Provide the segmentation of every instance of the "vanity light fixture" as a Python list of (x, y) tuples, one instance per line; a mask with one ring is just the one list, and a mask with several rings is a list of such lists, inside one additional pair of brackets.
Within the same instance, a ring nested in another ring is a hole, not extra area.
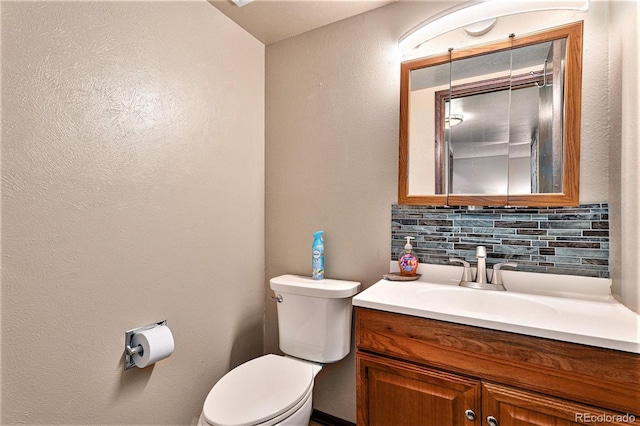
[(254, 1), (255, 0), (231, 0), (236, 6), (241, 7)]
[(452, 127), (462, 123), (463, 121), (463, 115), (459, 114), (453, 114), (449, 117), (445, 117), (445, 129), (449, 129)]
[(587, 11), (589, 7), (589, 0), (472, 0), (445, 10), (422, 22), (403, 35), (399, 40), (400, 51), (405, 54), (423, 43), (447, 32), (483, 21), (489, 21), (498, 17), (523, 13), (550, 10), (570, 10)]
[(486, 20), (480, 21), (464, 27), (465, 32), (469, 35), (473, 37), (478, 37), (483, 35), (489, 32), (494, 27), (497, 22), (497, 18), (494, 18)]

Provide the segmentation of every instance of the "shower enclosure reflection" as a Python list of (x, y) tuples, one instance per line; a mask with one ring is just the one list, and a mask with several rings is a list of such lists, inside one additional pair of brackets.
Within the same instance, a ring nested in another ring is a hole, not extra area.
[[(562, 173), (562, 113), (563, 71), (565, 40), (558, 40), (515, 49), (503, 58), (492, 58), (495, 66), (503, 62), (511, 69), (510, 75), (466, 83), (467, 76), (477, 66), (487, 69), (487, 65), (477, 63), (476, 58), (466, 59), (453, 64), (452, 76), (460, 78), (452, 82), (451, 90), (437, 92), (435, 108), (444, 111), (444, 122), (435, 121), (436, 139), (449, 140), (450, 194), (523, 194), (560, 192)], [(446, 126), (448, 115), (458, 118), (457, 125)]]

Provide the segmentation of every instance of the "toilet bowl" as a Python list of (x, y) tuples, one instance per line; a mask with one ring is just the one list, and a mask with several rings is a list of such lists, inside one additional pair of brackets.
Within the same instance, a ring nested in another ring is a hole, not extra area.
[(274, 290), (277, 303), (280, 348), (287, 356), (268, 354), (249, 361), (231, 370), (216, 383), (207, 396), (198, 422), (198, 426), (260, 426), (283, 425), (299, 426), (308, 424), (312, 410), (312, 394), (315, 376), (319, 373), (324, 363), (340, 361), (350, 352), (352, 308), (351, 299), (359, 289), (360, 283), (349, 281), (326, 279), (318, 281), (307, 277), (292, 275), (283, 275), (270, 280), (270, 288)]
[(312, 409), (312, 393), (315, 375), (322, 369), (321, 365), (279, 355), (269, 354), (249, 361), (232, 370), (216, 383), (206, 398), (198, 426), (241, 426), (303, 425), (308, 423)]

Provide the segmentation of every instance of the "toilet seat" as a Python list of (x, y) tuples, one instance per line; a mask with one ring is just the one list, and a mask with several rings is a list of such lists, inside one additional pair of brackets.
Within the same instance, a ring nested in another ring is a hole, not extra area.
[(299, 408), (310, 396), (313, 388), (314, 374), (313, 368), (310, 364), (290, 358), (270, 354), (249, 361), (233, 369), (214, 385), (204, 403), (203, 416), (208, 424), (218, 426), (231, 426), (268, 425), (277, 423)]

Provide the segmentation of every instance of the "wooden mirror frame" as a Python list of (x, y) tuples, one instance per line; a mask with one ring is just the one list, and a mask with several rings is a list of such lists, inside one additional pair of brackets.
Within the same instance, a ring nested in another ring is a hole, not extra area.
[[(399, 172), (398, 179), (398, 205), (441, 205), (526, 206), (538, 207), (553, 206), (579, 206), (580, 139), (581, 123), (582, 60), (583, 21), (575, 23), (519, 37), (513, 37), (504, 41), (467, 48), (436, 56), (407, 61), (401, 63), (400, 98)], [(411, 77), (411, 71), (467, 58), (559, 39), (566, 38), (564, 105), (562, 193), (542, 193), (519, 195), (485, 195), (461, 194), (409, 195), (409, 150), (410, 146), (409, 135), (409, 104)]]

